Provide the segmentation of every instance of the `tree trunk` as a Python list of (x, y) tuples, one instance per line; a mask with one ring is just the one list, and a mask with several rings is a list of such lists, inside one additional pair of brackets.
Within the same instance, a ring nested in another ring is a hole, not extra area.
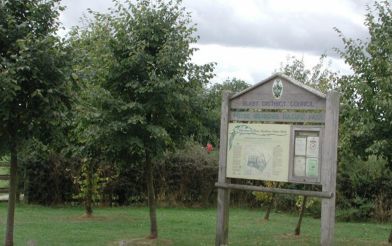
[(390, 243), (392, 243), (392, 228), (391, 230), (388, 241)]
[(297, 225), (295, 229), (295, 235), (300, 235), (300, 232), (302, 220), (306, 204), (307, 198), (307, 196), (304, 196), (303, 198), (303, 202), (301, 208), (300, 215)]
[(16, 200), (17, 172), (17, 150), (14, 136), (11, 137), (10, 150), (11, 154), (10, 177), (9, 200), (8, 198), (8, 208), (7, 223), (6, 228), (5, 245), (8, 246), (13, 246), (13, 238), (14, 226), (15, 204)]
[(24, 172), (24, 183), (23, 192), (24, 196), (23, 197), (23, 201), (26, 205), (29, 201), (28, 202), (29, 195), (29, 190), (28, 192), (29, 188), (29, 179), (28, 174), (27, 167), (25, 167)]
[(19, 180), (19, 175), (16, 175), (16, 190), (15, 195), (16, 193), (15, 197), (16, 195), (16, 204), (19, 204), (20, 202), (20, 195)]
[(87, 191), (85, 201), (85, 207), (86, 215), (87, 217), (91, 217), (93, 212), (92, 207), (92, 203), (93, 197), (92, 199), (93, 193), (93, 170), (91, 160), (87, 160), (87, 164), (86, 162), (87, 168), (87, 177), (86, 175), (87, 181)]
[(148, 153), (146, 151), (146, 176), (148, 195), (149, 214), (150, 216), (150, 234), (149, 238), (154, 239), (158, 238), (157, 220), (156, 211), (156, 203), (154, 187), (153, 180), (153, 164)]
[(269, 202), (268, 207), (264, 217), (264, 220), (268, 220), (267, 221), (269, 220), (269, 216), (272, 209), (273, 204), (275, 195), (277, 194), (273, 193), (272, 194), (272, 195), (270, 203)]

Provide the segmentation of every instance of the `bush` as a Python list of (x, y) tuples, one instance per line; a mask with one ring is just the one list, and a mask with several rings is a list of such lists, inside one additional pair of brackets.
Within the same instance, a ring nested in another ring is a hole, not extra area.
[(34, 139), (26, 145), (20, 155), (19, 177), (24, 177), (19, 179), (19, 189), (23, 189), (25, 197), (29, 202), (47, 205), (61, 204), (68, 201), (72, 201), (73, 194), (76, 192), (76, 188), (73, 184), (73, 178), (77, 172), (78, 164), (73, 160), (65, 158), (62, 154), (56, 152), (38, 140)]
[(181, 204), (186, 205), (196, 204), (201, 205), (205, 205), (213, 203), (216, 198), (215, 194), (216, 194), (214, 185), (217, 180), (218, 170), (218, 152), (214, 151), (208, 154), (205, 148), (194, 142), (187, 142), (182, 149), (178, 149), (173, 153), (168, 153), (162, 162), (157, 163), (155, 172), (156, 176), (157, 197), (159, 202), (167, 203), (171, 205)]
[(341, 162), (339, 168), (337, 184), (337, 205), (342, 211), (337, 218), (346, 221), (362, 221), (370, 218), (374, 218), (381, 222), (392, 221), (391, 211), (392, 197), (392, 172), (388, 168), (385, 160), (370, 156), (368, 160), (361, 160), (353, 157), (344, 159)]

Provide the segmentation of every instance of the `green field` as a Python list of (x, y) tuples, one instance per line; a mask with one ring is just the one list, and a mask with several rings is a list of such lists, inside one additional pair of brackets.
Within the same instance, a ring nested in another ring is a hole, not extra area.
[[(118, 245), (119, 240), (125, 240), (129, 242), (144, 238), (149, 232), (148, 208), (123, 207), (117, 208), (99, 208), (95, 210), (93, 219), (83, 217), (83, 208), (49, 208), (45, 207), (20, 205), (16, 209), (15, 230), (15, 245), (26, 245), (27, 240), (34, 240), (39, 245)], [(272, 213), (269, 222), (262, 220), (263, 212), (259, 210), (231, 209), (230, 214), (229, 240), (231, 245), (319, 245), (320, 221), (309, 217), (304, 218), (301, 236), (294, 236), (293, 231), (298, 218), (294, 215)], [(215, 209), (167, 208), (160, 208), (158, 212), (159, 240), (155, 245), (213, 245), (215, 237)], [(392, 225), (369, 223), (336, 223), (336, 245), (387, 245), (386, 240)], [(1, 203), (0, 208), (0, 236), (4, 235), (6, 216), (6, 203)], [(141, 244), (129, 243), (129, 245), (147, 245)]]

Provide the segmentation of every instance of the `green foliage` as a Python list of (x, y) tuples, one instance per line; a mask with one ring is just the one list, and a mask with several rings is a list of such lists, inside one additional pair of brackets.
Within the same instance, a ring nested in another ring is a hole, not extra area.
[(73, 184), (73, 178), (78, 172), (78, 166), (75, 160), (69, 159), (60, 153), (49, 144), (46, 144), (34, 138), (24, 144), (20, 154), (20, 159), (19, 180), (20, 184), (19, 187), (24, 189), (23, 192), (28, 199), (28, 203), (37, 203), (47, 205), (61, 204), (65, 202), (69, 202), (73, 200), (72, 197), (77, 192), (77, 188)]
[(390, 1), (374, 2), (373, 7), (369, 7), (365, 22), (370, 34), (370, 39), (363, 41), (344, 37), (343, 33), (337, 30), (345, 45), (344, 49), (338, 51), (346, 63), (350, 65), (354, 73), (339, 79), (339, 86), (342, 94), (341, 103), (342, 101), (341, 113), (340, 162), (338, 181), (339, 189), (338, 204), (348, 209), (340, 217), (345, 220), (357, 220), (372, 217), (382, 221), (391, 221), (391, 199), (392, 181), (391, 177), (392, 163), (392, 155), (390, 150), (392, 146), (392, 133), (391, 129), (392, 115), (391, 107), (392, 103), (391, 95), (392, 91), (392, 67), (391, 63), (392, 55), (392, 10)]
[(392, 179), (391, 181), (392, 172), (388, 169), (387, 162), (382, 159), (378, 159), (374, 156), (370, 156), (368, 160), (364, 161), (357, 158), (345, 158), (340, 161), (340, 166), (338, 174), (338, 188), (337, 203), (340, 208), (344, 209), (344, 212), (339, 216), (343, 220), (364, 220), (370, 218), (375, 218), (380, 221), (391, 221), (392, 219), (391, 213), (392, 195)]
[(235, 93), (237, 93), (250, 87), (250, 85), (244, 81), (236, 78), (224, 80), (221, 84), (219, 83), (215, 84), (208, 88), (206, 88), (203, 97), (203, 107), (205, 107), (206, 111), (202, 116), (205, 127), (207, 129), (204, 133), (204, 137), (202, 138), (200, 142), (204, 143), (211, 142), (217, 147), (219, 143), (219, 136), (221, 109), (221, 104), (223, 92), (226, 90)]
[[(100, 194), (98, 190), (99, 186), (99, 183), (101, 180), (97, 172), (94, 172), (94, 166), (91, 160), (89, 160), (85, 158), (81, 160), (82, 163), (80, 171), (81, 174), (75, 177), (73, 181), (75, 185), (79, 187), (79, 193), (75, 195), (74, 194), (74, 198), (80, 200), (84, 202), (86, 202), (86, 197), (90, 195), (93, 203), (100, 200), (101, 199)], [(88, 176), (91, 175), (91, 177)]]
[(204, 205), (205, 206), (215, 202), (216, 195), (214, 185), (217, 179), (218, 167), (218, 152), (214, 151), (208, 154), (207, 150), (199, 144), (189, 141), (183, 146), (172, 153), (168, 153), (165, 158), (164, 161), (157, 164), (156, 169), (157, 177), (155, 178), (158, 189), (157, 194), (158, 199), (163, 203), (174, 205), (182, 204), (195, 206), (200, 205)]
[(189, 15), (180, 5), (179, 1), (168, 2), (160, 1), (153, 2), (147, 1), (139, 1), (135, 4), (119, 5), (115, 15), (108, 17), (114, 35), (109, 44), (115, 60), (109, 70), (109, 75), (102, 87), (109, 91), (112, 98), (107, 103), (106, 111), (109, 117), (108, 136), (120, 148), (115, 151), (126, 151), (131, 154), (144, 156), (144, 152), (156, 157), (161, 154), (177, 140), (186, 136), (190, 127), (188, 123), (195, 117), (192, 112), (194, 95), (198, 93), (211, 77), (212, 65), (198, 66), (190, 63), (190, 58), (195, 50), (191, 44), (196, 42), (195, 29), (191, 22)]
[(10, 1), (1, 1), (0, 8), (0, 79), (2, 87), (0, 91), (0, 140), (5, 141), (19, 141), (39, 130), (43, 125), (54, 124), (61, 113), (61, 107), (69, 104), (69, 88), (66, 79), (67, 74), (66, 70), (69, 59), (61, 41), (55, 35), (58, 25), (57, 19), (61, 8), (57, 6), (59, 1)]
[(329, 68), (330, 64), (326, 62), (326, 55), (322, 55), (316, 65), (310, 69), (306, 68), (305, 65), (304, 59), (299, 59), (294, 56), (288, 57), (285, 63), (281, 63), (279, 71), (292, 78), (307, 85), (315, 88), (324, 93), (333, 88), (336, 87), (338, 75), (338, 73), (334, 72)]
[[(252, 193), (255, 197), (255, 199), (263, 204), (272, 202), (272, 197), (273, 199), (272, 193), (262, 192), (252, 192)], [(277, 182), (269, 181), (265, 181), (264, 184), (265, 187), (270, 187), (268, 188), (276, 187), (278, 183)]]
[(10, 156), (8, 155), (4, 155), (0, 157), (0, 163), (10, 163)]
[(339, 34), (342, 38), (345, 48), (339, 52), (342, 57), (351, 67), (354, 72), (354, 75), (344, 76), (339, 80), (339, 84), (342, 94), (342, 103), (344, 104), (341, 115), (342, 128), (345, 133), (342, 139), (342, 150), (344, 155), (354, 154), (366, 158), (371, 155), (376, 155), (384, 158), (388, 161), (390, 169), (392, 169), (392, 134), (391, 128), (392, 114), (391, 108), (392, 102), (391, 94), (392, 90), (392, 67), (391, 63), (392, 55), (392, 10), (390, 1), (374, 2), (374, 8), (369, 8), (365, 23), (368, 28), (370, 36), (369, 41), (355, 40), (344, 37), (342, 33), (338, 30)]
[[(313, 198), (308, 198), (306, 202), (305, 207), (307, 209), (313, 206), (315, 203), (317, 199)], [(296, 206), (299, 211), (301, 207), (303, 202), (304, 198), (303, 196), (297, 196), (296, 199)]]
[(73, 60), (72, 67), (72, 77), (77, 80), (80, 86), (76, 96), (71, 116), (70, 129), (68, 137), (71, 144), (69, 150), (70, 154), (77, 157), (100, 160), (104, 158), (104, 154), (108, 154), (105, 150), (108, 145), (113, 144), (107, 142), (105, 138), (107, 119), (104, 113), (104, 107), (111, 98), (111, 94), (101, 86), (107, 78), (109, 69), (114, 59), (109, 46), (111, 37), (110, 28), (107, 23), (106, 16), (91, 12), (93, 15), (93, 20), (84, 19), (85, 26), (81, 27), (75, 27), (70, 33), (68, 44), (72, 51)]
[(0, 188), (9, 188), (9, 181), (7, 180), (0, 180)]
[(0, 175), (9, 175), (10, 174), (10, 170), (9, 167), (1, 166), (0, 167)]

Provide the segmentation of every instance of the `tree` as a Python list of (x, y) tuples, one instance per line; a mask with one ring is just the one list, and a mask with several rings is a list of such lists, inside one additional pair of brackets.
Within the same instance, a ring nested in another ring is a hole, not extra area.
[(0, 94), (0, 137), (3, 145), (7, 145), (11, 156), (10, 187), (6, 230), (5, 245), (13, 245), (13, 236), (18, 153), (18, 149), (26, 138), (30, 137), (44, 126), (50, 124), (57, 124), (63, 107), (69, 105), (69, 88), (66, 82), (67, 67), (69, 59), (60, 40), (55, 34), (59, 26), (57, 19), (62, 8), (58, 4), (59, 0), (45, 1), (34, 0), (30, 1), (23, 1), (9, 0), (0, 2), (0, 79), (1, 83)]
[(126, 6), (116, 3), (117, 8), (109, 18), (113, 36), (110, 42), (111, 50), (115, 59), (109, 70), (108, 78), (101, 86), (111, 94), (103, 106), (106, 126), (104, 135), (106, 140), (115, 143), (107, 150), (115, 154), (118, 161), (143, 164), (148, 194), (148, 202), (150, 210), (150, 238), (158, 238), (158, 233), (156, 214), (156, 207), (153, 176), (153, 161), (158, 161), (165, 151), (186, 136), (192, 126), (188, 125), (189, 119), (194, 118), (192, 107), (194, 92), (199, 92), (212, 76), (213, 65), (198, 66), (190, 62), (191, 56), (196, 50), (190, 46), (198, 40), (194, 35), (195, 29), (191, 22), (190, 16), (181, 5), (181, 1), (149, 1), (141, 0), (133, 4), (129, 1)]
[(310, 69), (306, 68), (305, 63), (303, 59), (299, 59), (294, 56), (288, 56), (286, 62), (281, 64), (279, 71), (290, 77), (295, 79), (324, 93), (336, 86), (338, 75), (338, 73), (334, 72), (330, 69), (329, 70), (329, 65), (326, 61), (326, 55), (321, 55), (319, 61), (315, 66)]
[(82, 165), (80, 175), (77, 179), (81, 187), (81, 192), (78, 197), (83, 199), (87, 217), (92, 216), (93, 211), (92, 206), (98, 178), (96, 172), (99, 165), (110, 153), (106, 152), (105, 148), (111, 144), (105, 137), (105, 123), (107, 119), (105, 118), (103, 105), (111, 100), (110, 93), (101, 86), (108, 77), (109, 69), (114, 61), (114, 58), (109, 44), (112, 37), (111, 32), (111, 28), (108, 21), (108, 16), (90, 11), (93, 16), (92, 21), (85, 16), (84, 21), (85, 25), (80, 27), (74, 27), (69, 34), (68, 42), (72, 50), (73, 63), (72, 66), (73, 76), (78, 80), (80, 87), (77, 94), (72, 115), (71, 131), (69, 136), (72, 148), (69, 153), (81, 160)]
[[(375, 2), (373, 9), (369, 7), (365, 22), (371, 38), (368, 41), (348, 39), (336, 28), (345, 46), (343, 50), (338, 51), (347, 64), (349, 64), (354, 74), (342, 77), (339, 81), (339, 85), (342, 93), (342, 99), (343, 107), (341, 111), (342, 124), (346, 133), (341, 143), (343, 152), (346, 156), (352, 154), (365, 159), (373, 155), (385, 159), (388, 163), (389, 169), (392, 169), (392, 129), (391, 125), (392, 119), (392, 113), (391, 109), (392, 101), (392, 14), (392, 7), (390, 1), (384, 1), (380, 2)], [(392, 229), (389, 240), (392, 241)]]
[(236, 78), (229, 79), (229, 78), (221, 83), (217, 83), (208, 88), (205, 89), (205, 94), (203, 99), (206, 111), (204, 115), (203, 114), (204, 119), (203, 120), (204, 124), (209, 131), (205, 134), (209, 138), (205, 141), (210, 141), (216, 145), (219, 143), (219, 135), (221, 111), (221, 107), (222, 93), (226, 90), (237, 93), (250, 87), (250, 85), (244, 81)]

